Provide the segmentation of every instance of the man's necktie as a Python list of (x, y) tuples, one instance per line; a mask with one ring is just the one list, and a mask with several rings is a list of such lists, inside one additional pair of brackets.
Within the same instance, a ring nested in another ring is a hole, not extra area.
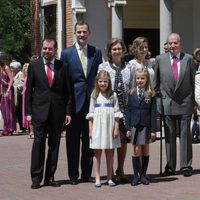
[(178, 68), (177, 57), (175, 56), (173, 56), (172, 70), (173, 72), (174, 80), (177, 81), (178, 81)]
[(80, 58), (83, 70), (83, 71), (86, 77), (87, 71), (87, 67), (85, 55), (84, 49), (81, 49), (80, 52)]
[(52, 76), (51, 65), (50, 67), (51, 63), (52, 62), (47, 62), (47, 75), (48, 81), (50, 88), (52, 85)]

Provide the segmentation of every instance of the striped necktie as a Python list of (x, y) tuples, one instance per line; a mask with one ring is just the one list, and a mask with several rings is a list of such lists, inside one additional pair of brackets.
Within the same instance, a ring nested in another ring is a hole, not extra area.
[(143, 95), (143, 91), (144, 90), (140, 89), (138, 91), (138, 96), (140, 100), (142, 99)]

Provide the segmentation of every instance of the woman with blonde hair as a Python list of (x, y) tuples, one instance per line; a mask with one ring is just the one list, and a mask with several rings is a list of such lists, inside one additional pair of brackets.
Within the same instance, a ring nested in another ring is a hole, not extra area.
[(22, 75), (23, 80), (23, 84), (22, 99), (22, 114), (23, 128), (28, 129), (29, 131), (29, 135), (31, 139), (35, 137), (34, 136), (33, 128), (32, 124), (28, 122), (26, 117), (25, 114), (25, 104), (26, 88), (27, 74), (29, 63), (25, 63), (23, 66), (22, 70), (23, 76)]

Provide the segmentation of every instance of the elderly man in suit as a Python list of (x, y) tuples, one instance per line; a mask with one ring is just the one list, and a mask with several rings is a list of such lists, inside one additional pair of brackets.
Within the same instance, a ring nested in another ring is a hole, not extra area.
[(156, 57), (155, 67), (154, 88), (156, 92), (160, 93), (164, 117), (165, 142), (166, 146), (166, 153), (167, 163), (165, 169), (164, 175), (174, 175), (176, 167), (176, 121), (178, 121), (180, 132), (180, 169), (183, 173), (184, 176), (192, 176), (192, 139), (190, 131), (190, 122), (194, 107), (194, 81), (195, 69), (196, 68), (192, 67), (193, 59), (191, 55), (181, 52), (181, 39), (178, 33), (172, 33), (168, 36), (167, 43), (168, 41), (169, 52), (160, 55)]
[(79, 171), (80, 143), (80, 137), (82, 139), (81, 156), (81, 181), (86, 182), (90, 181), (91, 172), (92, 168), (92, 150), (89, 149), (88, 121), (84, 118), (88, 112), (89, 108), (90, 95), (94, 86), (94, 80), (97, 73), (98, 67), (101, 62), (102, 64), (102, 54), (100, 49), (94, 47), (88, 44), (87, 43), (90, 32), (89, 25), (84, 22), (76, 22), (74, 35), (75, 34), (77, 41), (75, 44), (68, 48), (64, 49), (61, 53), (61, 60), (67, 62), (69, 67), (69, 73), (73, 83), (73, 99), (75, 111), (72, 116), (72, 122), (67, 130), (66, 137), (67, 152), (68, 162), (68, 173), (70, 181), (70, 184), (74, 185), (78, 184)]
[(45, 155), (45, 142), (48, 133), (48, 151), (46, 165), (44, 184), (46, 186), (51, 186), (56, 187), (60, 186), (59, 183), (54, 180), (54, 176), (57, 166), (59, 147), (61, 135), (64, 123), (66, 125), (70, 123), (71, 119), (71, 105), (70, 86), (67, 65), (62, 61), (56, 59), (57, 42), (53, 39), (45, 39), (42, 44), (42, 57), (31, 62), (28, 69), (28, 74), (26, 88), (26, 112), (27, 120), (31, 120), (34, 128), (34, 140), (32, 149), (31, 166), (32, 189), (38, 189), (43, 178)]

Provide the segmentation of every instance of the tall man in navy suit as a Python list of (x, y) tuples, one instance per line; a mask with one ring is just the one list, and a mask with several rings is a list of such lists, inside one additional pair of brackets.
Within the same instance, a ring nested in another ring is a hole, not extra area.
[(74, 45), (68, 48), (64, 49), (61, 53), (61, 60), (62, 60), (68, 63), (70, 77), (73, 83), (73, 100), (75, 111), (72, 116), (72, 122), (67, 129), (66, 135), (66, 139), (68, 162), (68, 173), (71, 185), (75, 185), (78, 183), (79, 171), (80, 144), (80, 138), (82, 139), (81, 154), (81, 182), (87, 182), (90, 180), (92, 168), (92, 150), (89, 149), (88, 121), (85, 118), (86, 114), (88, 113), (90, 96), (94, 85), (95, 76), (96, 76), (99, 64), (102, 63), (102, 55), (101, 51), (97, 48), (88, 44), (87, 43), (90, 32), (89, 25), (84, 22), (76, 22), (74, 35), (75, 34), (77, 41)]
[(66, 125), (70, 123), (71, 119), (71, 108), (72, 110), (71, 102), (69, 78), (67, 65), (62, 61), (55, 59), (57, 48), (57, 42), (53, 39), (45, 39), (42, 44), (42, 57), (31, 62), (28, 69), (28, 74), (26, 88), (26, 112), (27, 120), (32, 121), (34, 129), (34, 138), (32, 150), (31, 165), (31, 173), (32, 183), (31, 188), (36, 189), (40, 188), (40, 184), (43, 178), (44, 165), (45, 159), (45, 146), (47, 134), (48, 134), (48, 151), (46, 165), (44, 184), (46, 186), (51, 186), (56, 187), (60, 186), (59, 183), (54, 180), (54, 176), (57, 166), (59, 148), (61, 133), (64, 123)]
[(172, 175), (175, 173), (176, 165), (176, 121), (178, 121), (180, 132), (180, 168), (184, 176), (192, 176), (192, 139), (190, 131), (190, 125), (191, 117), (193, 112), (194, 104), (194, 81), (195, 69), (192, 65), (193, 59), (191, 55), (181, 52), (181, 39), (178, 33), (171, 33), (168, 37), (168, 44), (169, 52), (160, 55), (156, 57), (155, 66), (155, 72), (154, 87), (155, 91), (160, 92), (163, 104), (164, 116), (164, 125), (165, 135), (166, 153), (167, 163), (165, 167), (164, 175)]

